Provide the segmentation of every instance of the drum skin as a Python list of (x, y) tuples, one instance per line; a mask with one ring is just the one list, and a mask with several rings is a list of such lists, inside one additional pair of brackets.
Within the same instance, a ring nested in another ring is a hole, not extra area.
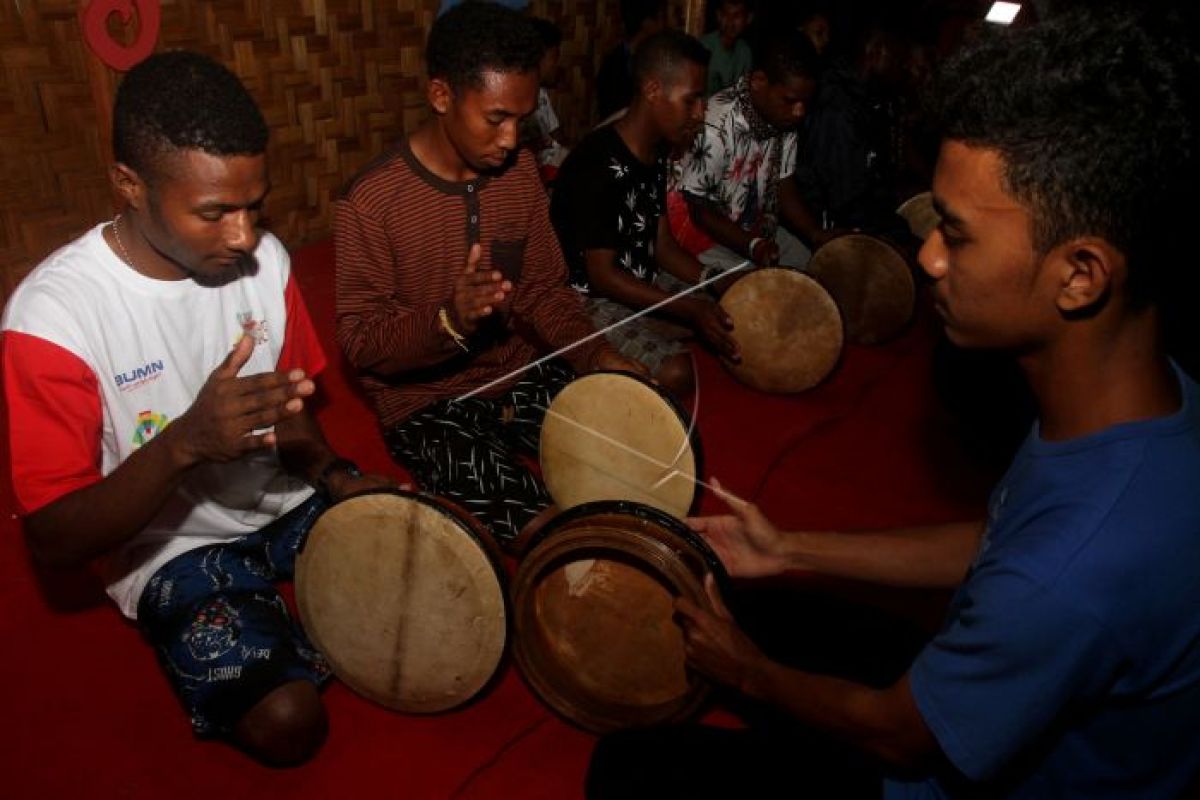
[(843, 324), (837, 305), (824, 288), (811, 277), (791, 269), (772, 268), (757, 270), (741, 277), (722, 296), (720, 304), (732, 320), (741, 356), (740, 362), (723, 360), (725, 367), (742, 383), (762, 391), (778, 393), (796, 393), (812, 388), (826, 378), (837, 364), (843, 345)]
[(912, 318), (915, 306), (915, 281), (907, 261), (897, 250), (883, 240), (863, 234), (848, 234), (829, 241), (817, 250), (805, 270), (818, 280), (835, 300), (845, 323), (846, 339), (852, 343), (867, 345), (881, 344), (894, 338), (905, 329)]
[(629, 500), (652, 506), (680, 518), (687, 514), (695, 498), (695, 480), (699, 467), (699, 445), (685, 414), (657, 387), (630, 372), (604, 371), (584, 375), (564, 387), (551, 403), (542, 426), (540, 442), (540, 464), (547, 489), (557, 506), (564, 509), (599, 500)]
[(314, 525), (296, 562), (296, 594), (301, 620), (310, 639), (329, 661), (335, 674), (356, 692), (391, 709), (415, 714), (446, 711), (470, 700), (490, 682), (502, 660), (507, 638), (508, 613), (505, 583), (487, 533), (470, 516), (435, 498), (397, 490), (368, 492), (347, 498), (328, 509)]
[(713, 551), (683, 523), (647, 505), (607, 500), (571, 508), (547, 524), (534, 539), (513, 580), (514, 657), (528, 685), (549, 707), (577, 726), (596, 733), (687, 720), (701, 707), (710, 685), (686, 666), (682, 632), (674, 617), (674, 599), (681, 595), (707, 608), (703, 574), (712, 571), (722, 586), (728, 581)]

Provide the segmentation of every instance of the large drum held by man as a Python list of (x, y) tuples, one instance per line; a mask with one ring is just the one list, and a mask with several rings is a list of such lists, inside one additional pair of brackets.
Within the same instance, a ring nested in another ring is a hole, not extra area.
[(525, 680), (546, 704), (577, 726), (596, 732), (684, 721), (698, 710), (708, 693), (710, 684), (687, 668), (682, 633), (674, 618), (674, 599), (682, 596), (704, 606), (707, 602), (702, 579), (709, 570), (725, 581), (721, 565), (707, 545), (682, 522), (649, 506), (621, 501), (602, 501), (574, 507), (553, 519), (536, 535), (513, 580), (514, 654)]
[(762, 391), (778, 393), (797, 393), (811, 388), (826, 378), (836, 366), (843, 348), (843, 324), (837, 305), (823, 286), (811, 277), (791, 269), (769, 268), (754, 271), (739, 278), (722, 296), (720, 304), (732, 320), (741, 356), (740, 362), (723, 360), (724, 366), (742, 383)]

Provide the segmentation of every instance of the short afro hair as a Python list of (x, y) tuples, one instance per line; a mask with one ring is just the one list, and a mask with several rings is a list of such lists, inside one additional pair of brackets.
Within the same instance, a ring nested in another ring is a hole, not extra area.
[(238, 78), (224, 66), (202, 54), (181, 50), (153, 54), (131, 69), (121, 83), (116, 94), (113, 117), (113, 147), (116, 160), (130, 167), (150, 183), (157, 176), (163, 157), (173, 151), (192, 149), (219, 156), (256, 155), (266, 152), (268, 128), (258, 107)]
[(667, 29), (651, 36), (638, 46), (633, 58), (632, 71), (635, 86), (641, 86), (644, 81), (655, 77), (667, 83), (687, 61), (703, 67), (708, 67), (711, 53), (695, 38), (679, 30)]
[(523, 73), (537, 70), (545, 49), (540, 36), (530, 19), (516, 11), (491, 2), (464, 2), (448, 11), (436, 20), (429, 35), (426, 50), (428, 77), (446, 80), (453, 90), (482, 87), (482, 72)]
[(783, 28), (765, 32), (754, 42), (752, 50), (752, 71), (763, 71), (770, 83), (777, 84), (794, 77), (808, 78), (814, 80), (819, 78), (821, 70), (820, 59), (815, 48), (805, 34), (790, 28)]
[(1077, 236), (1098, 236), (1120, 249), (1129, 263), (1128, 293), (1131, 303), (1168, 301), (1182, 273), (1195, 273), (1193, 254), (1182, 251), (1197, 218), (1197, 93), (1200, 81), (1193, 26), (1171, 13), (1109, 9), (1070, 12), (1028, 29), (994, 32), (950, 62), (939, 79), (934, 103), (943, 137), (998, 152), (1004, 162), (1006, 190), (1031, 212), (1033, 244), (1041, 254)]

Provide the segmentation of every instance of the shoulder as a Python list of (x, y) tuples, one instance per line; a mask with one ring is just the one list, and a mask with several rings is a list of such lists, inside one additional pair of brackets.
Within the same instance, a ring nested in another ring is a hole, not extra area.
[(382, 197), (390, 195), (411, 173), (403, 157), (403, 145), (398, 143), (379, 155), (365, 166), (341, 188), (338, 194), (339, 200), (359, 205), (371, 206), (379, 202)]
[(101, 232), (103, 226), (97, 226), (89, 232), (52, 253), (30, 272), (15, 289), (4, 310), (4, 328), (19, 327), (24, 324), (53, 325), (62, 321), (61, 314), (73, 314), (76, 307), (101, 302), (108, 293), (102, 290), (110, 282), (105, 279), (110, 273), (96, 262), (107, 256), (100, 247), (106, 247)]

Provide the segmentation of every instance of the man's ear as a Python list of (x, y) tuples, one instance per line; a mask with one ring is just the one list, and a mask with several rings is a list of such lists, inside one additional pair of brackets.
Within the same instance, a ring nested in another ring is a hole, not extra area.
[(146, 186), (140, 175), (132, 168), (122, 162), (115, 162), (110, 168), (110, 180), (115, 191), (122, 201), (122, 206), (142, 210), (146, 204)]
[(651, 77), (644, 80), (642, 87), (642, 93), (646, 99), (652, 102), (657, 102), (661, 97), (663, 93), (663, 85), (661, 80), (657, 77)]
[(430, 78), (427, 89), (427, 98), (435, 114), (443, 115), (447, 113), (453, 98), (453, 91), (448, 82), (442, 78)]
[(1095, 237), (1081, 237), (1064, 243), (1054, 248), (1049, 255), (1050, 265), (1058, 277), (1059, 287), (1056, 302), (1060, 311), (1065, 314), (1076, 315), (1098, 307), (1113, 292), (1116, 282), (1123, 279), (1126, 266), (1124, 254), (1106, 240)]

